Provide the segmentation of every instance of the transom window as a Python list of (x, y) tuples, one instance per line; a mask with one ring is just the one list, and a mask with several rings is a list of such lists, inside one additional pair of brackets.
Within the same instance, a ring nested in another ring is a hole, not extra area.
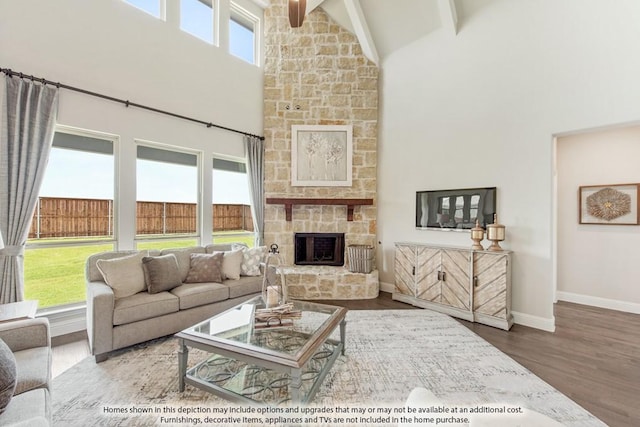
[[(241, 59), (248, 63), (257, 65), (261, 63), (260, 54), (261, 47), (260, 24), (263, 15), (261, 7), (253, 4), (251, 0), (221, 1), (209, 0), (121, 0), (130, 5), (164, 21), (169, 25), (175, 25), (176, 31), (183, 31), (215, 47), (223, 46), (228, 49), (228, 53)], [(221, 24), (219, 20), (228, 18), (229, 22)], [(228, 32), (224, 31), (228, 26)]]
[(258, 22), (257, 18), (232, 2), (229, 26), (229, 50), (231, 54), (240, 58), (251, 64), (257, 63), (256, 53), (258, 49), (256, 45), (257, 41), (255, 35)]
[(157, 18), (163, 18), (163, 8), (164, 2), (161, 0), (124, 0), (125, 2), (134, 6), (139, 9), (144, 11)]
[(212, 0), (180, 0), (180, 29), (210, 44), (214, 44), (214, 10)]

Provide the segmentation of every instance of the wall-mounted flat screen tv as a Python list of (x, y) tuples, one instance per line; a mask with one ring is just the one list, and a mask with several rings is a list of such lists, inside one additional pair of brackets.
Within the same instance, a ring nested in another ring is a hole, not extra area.
[(422, 229), (459, 230), (469, 230), (474, 227), (477, 218), (481, 227), (486, 228), (487, 224), (493, 223), (493, 219), (496, 212), (496, 187), (477, 188), (429, 191), (416, 191), (416, 227)]

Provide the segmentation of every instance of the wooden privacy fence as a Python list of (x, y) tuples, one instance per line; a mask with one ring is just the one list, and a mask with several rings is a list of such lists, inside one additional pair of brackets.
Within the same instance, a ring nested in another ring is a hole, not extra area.
[[(74, 237), (100, 237), (113, 235), (113, 201), (106, 199), (78, 199), (41, 197), (38, 201), (30, 229), (29, 238), (34, 239)], [(179, 234), (196, 232), (196, 217), (197, 205), (193, 203), (149, 202), (137, 202), (136, 223), (137, 234)], [(250, 206), (237, 204), (213, 204), (213, 231), (254, 231)]]

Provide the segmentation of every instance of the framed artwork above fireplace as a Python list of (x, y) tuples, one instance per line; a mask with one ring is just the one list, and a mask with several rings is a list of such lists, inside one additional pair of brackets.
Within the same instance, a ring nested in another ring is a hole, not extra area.
[(291, 174), (291, 180), (292, 186), (352, 186), (352, 160), (353, 156), (352, 125), (292, 125)]

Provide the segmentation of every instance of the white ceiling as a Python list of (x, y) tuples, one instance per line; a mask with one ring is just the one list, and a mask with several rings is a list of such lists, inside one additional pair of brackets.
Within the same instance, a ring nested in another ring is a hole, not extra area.
[(434, 31), (443, 28), (455, 35), (465, 20), (496, 0), (307, 0), (307, 14), (317, 7), (321, 7), (337, 23), (357, 36), (365, 53), (373, 62), (378, 63), (393, 52)]

